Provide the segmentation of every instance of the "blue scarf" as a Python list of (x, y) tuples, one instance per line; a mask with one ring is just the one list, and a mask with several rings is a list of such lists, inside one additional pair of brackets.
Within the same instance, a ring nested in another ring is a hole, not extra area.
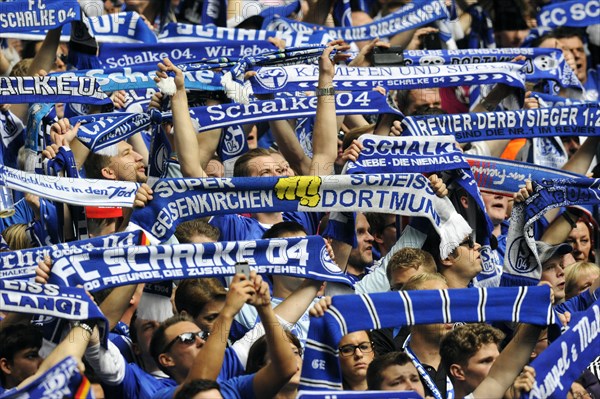
[[(407, 391), (336, 391), (335, 398), (344, 399), (415, 399), (420, 398), (415, 392)], [(297, 399), (332, 399), (331, 391), (299, 391), (298, 394)]]
[[(467, 192), (474, 201), (485, 224), (482, 236), (476, 236), (477, 241), (482, 243), (482, 254), (491, 251), (490, 239), (494, 227), (486, 212), (484, 204), (469, 165), (464, 158), (462, 152), (455, 147), (453, 136), (416, 137), (412, 136), (394, 137), (387, 137), (371, 135), (362, 135), (358, 140), (364, 145), (357, 162), (349, 161), (345, 169), (346, 173), (394, 173), (398, 172), (425, 173), (434, 173), (441, 170), (458, 172), (448, 183), (454, 181)], [(479, 274), (477, 279), (479, 284), (487, 286), (496, 285), (499, 280), (501, 271), (498, 266), (494, 265), (490, 256), (485, 254), (482, 258), (483, 264), (483, 272)]]
[(225, 276), (235, 275), (235, 264), (239, 261), (248, 261), (251, 269), (261, 273), (284, 275), (343, 283), (352, 286), (352, 282), (329, 257), (322, 236), (311, 236), (304, 238), (296, 238), (196, 244), (184, 244), (149, 246), (134, 246), (111, 249), (103, 248), (85, 250), (78, 254), (53, 257), (53, 265), (49, 282), (69, 286), (82, 285), (89, 291), (97, 291), (106, 288), (136, 283), (157, 282), (165, 280)]
[(478, 4), (473, 4), (468, 7), (466, 11), (472, 18), (471, 26), (471, 30), (467, 38), (469, 49), (490, 48), (495, 48), (496, 45), (493, 32), (493, 23), (488, 13)]
[(538, 99), (540, 106), (545, 108), (552, 107), (556, 107), (570, 105), (575, 105), (588, 103), (586, 101), (567, 98), (545, 93), (532, 92), (531, 96)]
[(166, 57), (175, 63), (192, 62), (222, 57), (234, 62), (241, 58), (247, 56), (253, 56), (274, 50), (274, 45), (265, 40), (256, 40), (254, 41), (188, 42), (170, 43), (144, 44), (121, 44), (105, 43), (100, 45), (99, 60), (103, 68), (121, 68), (129, 66), (135, 68), (142, 64), (151, 64), (153, 69), (156, 70), (156, 64)]
[(598, 104), (585, 104), (551, 108), (542, 108), (525, 110), (461, 114), (451, 114), (435, 116), (416, 116), (406, 117), (402, 122), (407, 134), (416, 135), (441, 135), (454, 134), (458, 143), (485, 140), (495, 140), (519, 138), (566, 136), (574, 135), (583, 136), (592, 136), (600, 134), (600, 109)]
[(134, 210), (131, 221), (159, 239), (167, 239), (173, 234), (177, 225), (184, 221), (206, 216), (234, 213), (286, 212), (368, 211), (374, 209), (385, 209), (392, 213), (425, 217), (429, 219), (441, 238), (440, 252), (447, 255), (453, 250), (452, 244), (459, 244), (471, 230), (461, 216), (456, 213), (447, 198), (439, 198), (433, 192), (427, 178), (420, 174), (355, 175), (337, 176), (333, 179), (315, 176), (281, 177), (266, 177), (186, 179), (166, 179), (158, 181), (153, 187), (153, 199), (146, 207)]
[(600, 2), (597, 0), (589, 0), (585, 1), (577, 0), (569, 1), (557, 2), (543, 7), (537, 16), (537, 25), (553, 28), (562, 26), (575, 27), (580, 27), (584, 28), (598, 23), (598, 19), (600, 15)]
[(488, 322), (501, 321), (524, 322), (540, 325), (547, 325), (554, 322), (554, 314), (550, 305), (549, 286), (541, 287), (493, 288), (401, 291), (363, 295), (342, 295), (332, 297), (332, 305), (323, 317), (311, 319), (302, 367), (301, 388), (310, 390), (325, 389), (333, 390), (342, 388), (341, 373), (338, 360), (338, 344), (343, 336), (354, 331), (423, 324), (465, 322)]
[[(441, 65), (396, 67), (336, 67), (336, 72), (333, 83), (337, 90), (355, 90), (364, 91), (379, 86), (389, 89), (403, 90), (430, 87), (448, 87), (465, 85), (503, 83), (520, 89), (524, 89), (524, 76), (521, 70), (523, 66), (513, 63), (493, 63), (489, 64)], [(283, 67), (265, 67), (258, 69), (256, 76), (250, 79), (255, 94), (264, 94), (285, 91), (290, 92), (312, 90), (316, 87), (318, 79), (318, 66), (299, 65)]]
[(0, 165), (0, 184), (18, 191), (29, 192), (44, 198), (69, 204), (84, 206), (107, 206), (132, 207), (138, 185), (137, 183), (105, 180), (92, 180), (77, 178), (54, 177), (50, 179), (46, 176), (25, 172)]
[(60, 0), (46, 0), (42, 1), (22, 1), (4, 2), (0, 4), (0, 31), (13, 33), (28, 32), (34, 29), (44, 28), (51, 29), (59, 27), (72, 21), (80, 20), (81, 16), (80, 5), (76, 2), (67, 2)]
[(552, 168), (539, 166), (524, 162), (512, 161), (491, 157), (471, 155), (466, 155), (465, 158), (469, 164), (476, 182), (481, 191), (485, 192), (502, 194), (507, 196), (511, 196), (526, 184), (526, 180), (536, 181), (540, 181), (544, 179), (556, 179), (581, 178), (585, 176)]
[(435, 65), (444, 64), (448, 65), (499, 62), (509, 62), (518, 55), (526, 56), (526, 61), (524, 71), (526, 75), (526, 81), (535, 82), (547, 79), (557, 81), (561, 87), (570, 87), (582, 90), (581, 84), (574, 72), (565, 62), (562, 51), (557, 49), (539, 48), (517, 48), (485, 49), (472, 48), (461, 50), (412, 50), (403, 52), (406, 65)]
[(533, 223), (540, 219), (550, 209), (575, 205), (596, 205), (600, 203), (600, 180), (585, 178), (567, 178), (563, 179), (551, 179), (534, 182), (534, 193), (524, 202), (514, 204), (512, 212), (507, 241), (502, 285), (534, 285), (539, 282), (541, 275), (541, 265), (535, 244), (533, 232)]
[(532, 390), (521, 397), (525, 399), (534, 398), (566, 398), (572, 384), (598, 355), (598, 348), (600, 348), (600, 299), (585, 311), (573, 314), (567, 330), (531, 363), (536, 372), (535, 380)]
[(44, 77), (0, 77), (0, 95), (7, 99), (7, 102), (14, 103), (57, 102), (72, 102), (101, 105), (111, 103), (110, 99), (100, 88), (97, 81), (93, 78), (85, 77), (76, 78), (61, 76), (46, 76)]
[(92, 248), (114, 248), (118, 246), (125, 246), (140, 245), (142, 232), (140, 231), (133, 232), (115, 233), (110, 235), (72, 242), (56, 244), (56, 245), (0, 253), (0, 280), (17, 279), (31, 279), (35, 277), (35, 272), (38, 262), (43, 261), (45, 256), (52, 256), (56, 257), (71, 254), (81, 253)]
[(2, 148), (3, 160), (5, 164), (11, 167), (17, 168), (17, 156), (20, 147), (24, 145), (24, 126), (22, 121), (11, 112), (9, 110), (0, 112), (0, 135)]
[[(103, 92), (110, 92), (118, 90), (149, 89), (156, 90), (156, 84), (153, 79), (157, 67), (143, 66), (140, 69), (152, 70), (152, 73), (135, 72), (129, 67), (114, 71), (105, 71), (98, 69), (83, 71), (66, 72), (58, 74), (54, 74), (51, 76), (59, 76), (68, 79), (91, 78), (96, 79), (99, 86)], [(186, 89), (205, 90), (213, 91), (218, 90), (223, 90), (220, 82), (222, 74), (206, 70), (198, 70), (191, 72), (184, 72), (185, 82)]]
[(98, 307), (82, 288), (70, 287), (62, 287), (52, 284), (41, 284), (20, 280), (0, 280), (0, 310), (8, 312), (15, 312), (60, 318), (68, 320), (76, 320), (99, 319), (98, 325), (105, 344), (108, 322)]
[(90, 124), (80, 126), (77, 136), (80, 141), (93, 152), (96, 152), (119, 142), (147, 129), (150, 125), (151, 120), (149, 114), (132, 114), (124, 116), (116, 116), (119, 114), (114, 114), (116, 117), (101, 119)]
[(291, 47), (304, 46), (310, 44), (325, 44), (332, 39), (322, 31), (312, 32), (279, 32), (275, 30), (261, 30), (239, 29), (176, 23), (168, 23), (159, 36), (159, 42), (170, 43), (174, 42), (207, 41), (243, 41), (266, 40), (270, 37), (279, 37), (286, 40), (286, 45)]
[(417, 28), (440, 19), (446, 19), (449, 17), (447, 9), (443, 1), (435, 0), (419, 0), (408, 4), (389, 15), (366, 25), (335, 28), (330, 28), (319, 25), (305, 23), (279, 17), (267, 18), (263, 23), (263, 29), (278, 29), (282, 24), (287, 28), (297, 32), (307, 32), (319, 30), (323, 30), (336, 39), (342, 39), (348, 42), (370, 40), (374, 38), (380, 38), (389, 37), (401, 32)]
[(93, 392), (89, 380), (79, 372), (78, 363), (73, 357), (67, 357), (49, 369), (49, 370), (26, 386), (20, 389), (15, 388), (7, 391), (0, 395), (0, 399), (20, 399), (25, 398), (48, 399), (65, 398), (94, 399)]
[[(293, 97), (282, 97), (269, 100), (256, 101), (248, 104), (240, 104), (234, 103), (203, 107), (195, 107), (190, 109), (190, 114), (198, 123), (199, 127), (198, 132), (202, 132), (236, 124), (251, 124), (266, 121), (291, 119), (314, 116), (316, 112), (317, 97), (305, 97), (295, 96)], [(391, 113), (403, 116), (399, 111), (391, 107), (386, 101), (386, 97), (375, 91), (366, 91), (362, 92), (346, 92), (336, 94), (336, 114), (341, 115)], [(157, 117), (156, 122), (172, 121), (172, 115), (169, 111)]]

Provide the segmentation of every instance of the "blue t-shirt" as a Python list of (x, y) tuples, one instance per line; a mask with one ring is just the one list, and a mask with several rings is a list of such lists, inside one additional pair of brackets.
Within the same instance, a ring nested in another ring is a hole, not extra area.
[(150, 399), (157, 392), (167, 388), (176, 388), (177, 384), (173, 379), (167, 378), (157, 378), (150, 374), (134, 363), (126, 363), (125, 375), (123, 381), (117, 385), (102, 384), (105, 394), (107, 398), (138, 399)]
[[(242, 364), (232, 348), (228, 347), (225, 351), (223, 362), (219, 375), (217, 378), (217, 382), (222, 383), (244, 374), (245, 370)], [(151, 396), (152, 399), (170, 399), (173, 397), (178, 385), (175, 382), (174, 385), (160, 389)], [(108, 394), (107, 397), (111, 397)], [(245, 399), (245, 396), (241, 397)]]
[[(249, 375), (243, 375), (225, 381), (219, 382), (221, 394), (224, 399), (254, 399), (255, 397), (253, 386), (253, 382), (255, 374), (251, 374)], [(153, 397), (153, 399), (172, 399), (177, 389), (177, 386), (165, 388), (158, 392)]]
[(267, 228), (267, 227), (260, 224), (256, 219), (242, 216), (235, 214), (231, 214), (227, 215), (214, 216), (209, 223), (220, 230), (220, 234), (219, 241), (237, 241), (259, 239), (262, 237)]

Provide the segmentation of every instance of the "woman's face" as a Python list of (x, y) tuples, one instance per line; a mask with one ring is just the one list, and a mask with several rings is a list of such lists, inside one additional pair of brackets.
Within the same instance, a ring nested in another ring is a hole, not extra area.
[(366, 380), (367, 369), (374, 357), (373, 348), (368, 334), (364, 331), (359, 331), (348, 334), (343, 337), (339, 344), (339, 348), (342, 348), (346, 347), (348, 351), (353, 348), (349, 347), (349, 345), (359, 346), (363, 345), (369, 348), (369, 350), (363, 352), (360, 348), (355, 348), (353, 352), (347, 356), (344, 356), (342, 349), (340, 349), (340, 355), (339, 359), (343, 377), (343, 379), (353, 385)]
[(208, 332), (212, 332), (213, 325), (216, 319), (219, 315), (225, 304), (225, 298), (218, 298), (210, 301), (206, 303), (202, 310), (194, 320), (196, 325), (203, 331)]

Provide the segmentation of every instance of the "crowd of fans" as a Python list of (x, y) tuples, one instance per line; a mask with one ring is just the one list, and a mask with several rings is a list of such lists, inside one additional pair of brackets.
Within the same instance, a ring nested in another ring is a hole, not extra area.
[[(96, 398), (295, 398), (300, 384), (303, 352), (311, 317), (321, 317), (331, 304), (331, 296), (406, 290), (473, 289), (482, 270), (481, 220), (466, 218), (473, 203), (466, 192), (450, 182), (452, 175), (441, 170), (427, 176), (436, 195), (451, 198), (458, 212), (471, 222), (474, 233), (455, 244), (446, 259), (439, 254), (440, 237), (426, 222), (377, 208), (368, 213), (262, 212), (208, 217), (180, 223), (169, 244), (285, 238), (322, 234), (332, 259), (355, 282), (353, 287), (282, 275), (237, 274), (227, 278), (203, 278), (163, 282), (170, 298), (156, 294), (154, 284), (132, 284), (94, 293), (94, 299), (108, 320), (111, 331), (107, 348), (101, 344), (94, 321), (77, 322), (65, 328), (65, 337), (58, 345), (49, 343), (31, 314), (5, 313), (0, 326), (0, 392), (23, 386), (66, 356), (85, 360), (85, 374), (93, 383)], [(139, 102), (127, 91), (112, 92), (113, 112), (156, 109), (172, 111), (172, 122), (162, 123), (172, 148), (163, 177), (195, 178), (308, 176), (341, 174), (345, 162), (360, 160), (362, 145), (357, 139), (365, 133), (402, 138), (400, 118), (392, 114), (336, 116), (333, 86), (336, 66), (372, 67), (374, 50), (395, 46), (417, 51), (433, 41), (445, 49), (449, 44), (439, 40), (438, 28), (433, 24), (388, 37), (353, 43), (332, 40), (318, 59), (317, 112), (313, 117), (255, 123), (243, 127), (249, 150), (228, 167), (216, 153), (224, 134), (221, 128), (198, 134), (189, 109), (198, 105), (214, 105), (228, 101), (225, 96), (186, 91), (183, 72), (168, 58), (158, 64), (155, 81), (173, 77), (176, 91), (171, 95), (152, 90)], [(404, 326), (348, 333), (339, 343), (338, 354), (344, 390), (407, 390), (433, 398), (516, 398), (532, 389), (536, 370), (527, 365), (550, 345), (547, 326), (481, 323)], [(62, 148), (70, 148), (82, 177), (140, 183), (132, 209), (144, 208), (153, 200), (152, 183), (147, 182), (152, 129), (138, 134), (93, 154), (77, 139), (79, 124), (70, 123), (64, 104), (55, 104), (43, 127), (30, 122), (32, 104), (9, 104), (0, 98), (4, 159), (15, 159), (19, 168), (31, 172), (31, 159), (54, 159)], [(599, 232), (595, 213), (583, 206), (550, 210), (536, 225), (535, 237), (541, 270), (541, 282), (550, 286), (556, 311), (567, 317), (590, 307), (600, 295), (600, 269), (595, 262)], [(462, 49), (474, 43), (486, 47), (486, 29), (481, 22), (490, 19), (497, 48), (519, 48), (529, 33), (537, 29), (536, 16), (546, 0), (447, 0), (447, 6), (456, 8), (452, 45)], [(473, 142), (461, 145), (463, 152), (545, 165), (596, 178), (597, 137), (559, 136)], [(504, 98), (517, 97), (525, 110), (546, 106), (530, 92), (539, 89), (528, 85), (525, 93), (499, 84), (475, 98), (472, 86), (381, 91), (405, 116), (509, 110), (515, 103)], [(55, 226), (40, 221), (47, 206), (63, 207), (32, 194), (14, 192), (16, 214), (0, 220), (4, 251), (13, 251), (80, 239), (78, 220), (65, 205)], [(563, 89), (557, 94), (567, 100), (599, 102), (596, 65), (600, 64), (600, 19), (598, 25), (585, 28), (560, 27), (548, 30), (527, 45), (560, 49), (584, 90)], [(42, 42), (6, 38), (0, 54), (0, 76), (34, 76), (71, 70), (70, 43), (60, 41), (61, 29), (50, 30)], [(202, 0), (105, 0), (84, 4), (105, 14), (135, 10), (157, 35), (168, 22), (200, 23)], [(535, 191), (534, 181), (511, 196), (481, 191), (485, 212), (493, 224), (491, 263), (502, 271), (513, 204), (525, 201)], [(105, 207), (86, 207), (84, 223), (90, 238), (130, 229), (131, 209), (112, 207), (108, 202)], [(361, 26), (390, 14), (411, 1), (405, 0), (356, 1), (350, 1), (353, 26)], [(292, 17), (300, 21), (329, 26), (340, 25), (337, 1), (306, 0)], [(256, 11), (276, 4), (245, 0), (227, 2), (227, 28), (256, 28)], [(596, 359), (571, 386), (568, 398), (600, 398), (600, 347)], [(9, 126), (19, 126), (22, 137), (45, 137), (37, 154), (26, 147), (7, 154)], [(306, 154), (296, 134), (299, 126), (311, 126), (312, 153)], [(36, 282), (46, 284), (52, 272), (52, 258), (38, 264)], [(536, 148), (551, 147), (552, 161), (541, 159)], [(87, 114), (106, 112), (102, 107), (89, 106)], [(284, 40), (270, 39), (273, 45), (284, 49)]]

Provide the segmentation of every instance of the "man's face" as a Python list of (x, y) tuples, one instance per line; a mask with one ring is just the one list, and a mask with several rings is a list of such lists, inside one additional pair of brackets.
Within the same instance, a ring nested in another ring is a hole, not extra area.
[(473, 242), (471, 239), (467, 239), (457, 247), (453, 254), (449, 258), (453, 261), (452, 269), (458, 274), (466, 278), (471, 279), (481, 272), (482, 268), (481, 264), (480, 251), (481, 246), (477, 242)]
[[(10, 380), (16, 385), (36, 373), (43, 359), (39, 355), (40, 348), (36, 347), (22, 349), (16, 352), (10, 365)], [(4, 387), (8, 389), (13, 387)]]
[(482, 198), (485, 205), (486, 211), (495, 227), (496, 226), (505, 220), (508, 207), (508, 202), (509, 198), (501, 195), (497, 195), (485, 193), (482, 193)]
[(248, 164), (249, 172), (249, 176), (254, 177), (273, 177), (282, 176), (283, 172), (279, 164), (272, 156), (268, 155), (269, 156), (260, 156), (252, 159)]
[(117, 144), (118, 152), (119, 153), (111, 158), (111, 162), (107, 168), (109, 174), (108, 178), (113, 178), (114, 180), (136, 182), (145, 182), (147, 179), (145, 172), (145, 167), (142, 156), (133, 150), (132, 146), (123, 140)]
[(555, 303), (559, 303), (563, 301), (565, 297), (565, 281), (563, 264), (560, 256), (556, 256), (551, 258), (542, 265), (541, 281), (546, 281), (551, 284), (555, 299)]
[(137, 343), (140, 354), (149, 354), (149, 348), (151, 339), (154, 332), (158, 327), (160, 323), (155, 320), (149, 320), (136, 318), (134, 323), (135, 323), (137, 339)]
[(205, 341), (196, 335), (194, 343), (185, 343), (176, 338), (181, 334), (189, 332), (198, 332), (200, 329), (196, 324), (188, 321), (183, 321), (170, 326), (165, 331), (166, 342), (169, 343), (176, 340), (166, 353), (171, 358), (174, 363), (174, 368), (179, 375), (186, 375), (192, 367), (195, 358), (205, 343)]
[(418, 393), (421, 397), (425, 397), (424, 388), (416, 368), (412, 363), (407, 363), (403, 365), (392, 365), (386, 368), (381, 372), (382, 382), (378, 390), (400, 391), (398, 390), (414, 391)]
[(369, 232), (370, 226), (365, 216), (361, 213), (356, 213), (355, 225), (357, 241), (357, 247), (352, 249), (349, 258), (348, 263), (355, 267), (362, 268), (369, 266), (373, 263), (372, 247), (374, 238)]
[(483, 345), (472, 357), (468, 359), (467, 364), (463, 368), (465, 376), (465, 382), (469, 388), (469, 392), (472, 392), (487, 376), (491, 367), (499, 355), (498, 346), (494, 343), (488, 343)]
[(426, 88), (422, 89), (414, 89), (410, 91), (409, 96), (409, 105), (407, 106), (406, 115), (412, 115), (416, 110), (429, 107), (430, 108), (434, 108), (441, 109), (441, 100), (439, 92), (439, 88)]
[(385, 224), (381, 233), (375, 235), (375, 239), (380, 247), (387, 253), (397, 241), (396, 234), (396, 216), (390, 214), (385, 216)]
[(583, 83), (585, 83), (587, 79), (587, 61), (584, 49), (584, 45), (581, 39), (577, 36), (573, 36), (571, 37), (558, 39), (563, 46), (567, 49), (570, 50), (574, 57), (575, 61), (577, 67), (575, 72), (579, 80)]
[(576, 228), (572, 229), (566, 241), (569, 245), (570, 244), (573, 248), (572, 254), (576, 261), (586, 261), (589, 259), (589, 255), (592, 248), (590, 236), (589, 231), (585, 223), (581, 222), (576, 222)]

